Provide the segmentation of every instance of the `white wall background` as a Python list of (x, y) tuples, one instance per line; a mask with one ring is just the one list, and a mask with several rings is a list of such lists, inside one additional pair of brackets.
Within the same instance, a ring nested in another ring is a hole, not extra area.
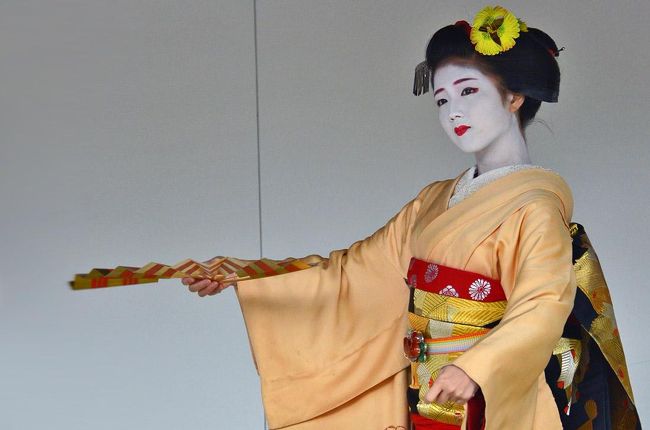
[[(459, 19), (470, 19), (484, 4), (478, 1), (379, 1), (229, 0), (155, 1), (3, 0), (0, 4), (0, 323), (0, 428), (5, 429), (197, 429), (263, 429), (263, 410), (241, 316), (232, 291), (205, 300), (189, 294), (178, 282), (72, 293), (67, 285), (73, 274), (98, 266), (137, 265), (153, 260), (170, 264), (187, 257), (203, 260), (218, 254), (244, 257), (301, 255), (344, 247), (378, 228), (427, 182), (458, 175), (473, 159), (454, 150), (438, 125), (431, 97), (411, 96), (413, 66), (423, 59), (425, 44), (435, 29)], [(650, 12), (650, 1), (531, 1), (505, 3), (532, 26), (542, 27), (565, 49), (559, 59), (564, 78), (558, 105), (544, 105), (528, 136), (534, 162), (558, 170), (572, 186), (576, 202), (575, 219), (585, 224), (601, 259), (611, 288), (641, 416), (650, 415), (650, 347), (645, 338), (650, 319), (645, 267), (650, 259), (648, 144), (650, 43), (646, 22)]]

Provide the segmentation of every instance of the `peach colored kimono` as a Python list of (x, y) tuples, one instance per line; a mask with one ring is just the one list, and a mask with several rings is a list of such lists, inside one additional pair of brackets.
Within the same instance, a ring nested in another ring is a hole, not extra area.
[(569, 188), (558, 174), (539, 168), (518, 171), (491, 182), (448, 210), (447, 206), (458, 179), (431, 183), (375, 234), (346, 248), (334, 252), (316, 267), (288, 274), (241, 282), (237, 289), (261, 383), (266, 413), (270, 429), (378, 429), (408, 427), (406, 396), (408, 362), (403, 356), (402, 341), (407, 328), (408, 289), (404, 279), (411, 256), (500, 279), (509, 302), (502, 321), (483, 339), (454, 362), (481, 386), (486, 402), (486, 430), (521, 429), (562, 429), (557, 409), (543, 373), (573, 305), (576, 289), (568, 227), (573, 205)]

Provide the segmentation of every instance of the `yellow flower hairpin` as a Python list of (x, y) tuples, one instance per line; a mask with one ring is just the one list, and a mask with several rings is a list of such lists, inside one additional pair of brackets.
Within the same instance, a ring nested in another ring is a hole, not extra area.
[(521, 32), (527, 32), (527, 27), (526, 23), (518, 19), (513, 13), (501, 6), (487, 6), (478, 13), (473, 22), (470, 33), (470, 40), (475, 46), (475, 50), (484, 55), (495, 55), (510, 49), (515, 45), (515, 41), (519, 36)]

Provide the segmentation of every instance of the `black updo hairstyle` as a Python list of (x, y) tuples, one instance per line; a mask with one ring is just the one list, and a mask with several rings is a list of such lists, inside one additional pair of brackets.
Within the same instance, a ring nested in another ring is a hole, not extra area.
[[(496, 55), (483, 55), (476, 51), (469, 37), (469, 23), (460, 21), (455, 24), (443, 27), (434, 34), (428, 44), (426, 52), (426, 66), (433, 86), (433, 75), (438, 67), (451, 63), (467, 64), (475, 67), (485, 74), (496, 79), (502, 90), (524, 95), (525, 99), (519, 110), (519, 121), (522, 129), (526, 127), (535, 116), (542, 102), (557, 102), (559, 92), (560, 72), (558, 64), (555, 58), (559, 55), (559, 51), (553, 39), (541, 30), (529, 27), (527, 32), (522, 31), (511, 49)], [(428, 91), (428, 75), (423, 91), (414, 89), (414, 95)]]

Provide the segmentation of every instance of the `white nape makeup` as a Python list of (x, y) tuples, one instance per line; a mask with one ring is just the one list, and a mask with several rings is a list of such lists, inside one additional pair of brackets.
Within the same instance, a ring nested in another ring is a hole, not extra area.
[(452, 142), (464, 152), (475, 154), (480, 173), (507, 165), (530, 162), (524, 138), (519, 126), (516, 111), (521, 103), (513, 103), (514, 95), (509, 92), (504, 101), (494, 81), (474, 67), (450, 63), (436, 69), (433, 80), (434, 98), (439, 110), (440, 123)]

